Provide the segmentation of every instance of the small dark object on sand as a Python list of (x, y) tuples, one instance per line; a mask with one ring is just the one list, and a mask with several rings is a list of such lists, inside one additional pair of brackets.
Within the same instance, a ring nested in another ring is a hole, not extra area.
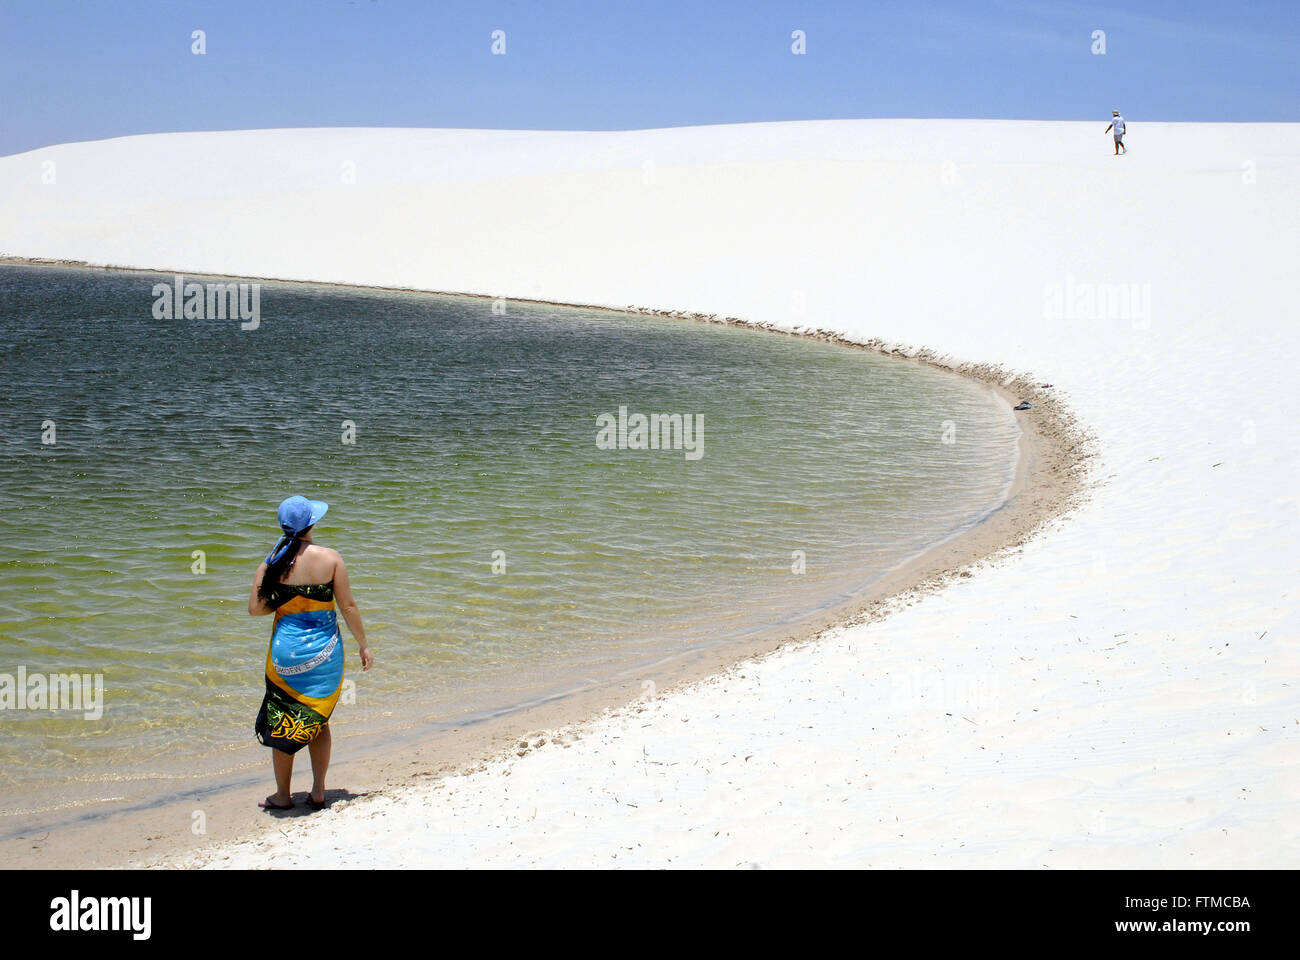
[(1033, 406), (1027, 401), (1023, 401), (1013, 408), (1013, 409), (1017, 411), (1029, 410)]

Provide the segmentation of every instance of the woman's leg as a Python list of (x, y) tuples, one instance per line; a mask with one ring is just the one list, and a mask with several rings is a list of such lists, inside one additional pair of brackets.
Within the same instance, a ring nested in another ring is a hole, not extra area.
[(275, 748), (271, 750), (273, 761), (273, 768), (278, 792), (267, 798), (267, 802), (279, 805), (284, 805), (292, 802), (290, 787), (294, 756)]
[(320, 732), (308, 745), (313, 775), (313, 784), (310, 795), (313, 800), (319, 803), (323, 801), (324, 795), (326, 774), (330, 759), (332, 740), (329, 724), (325, 723)]

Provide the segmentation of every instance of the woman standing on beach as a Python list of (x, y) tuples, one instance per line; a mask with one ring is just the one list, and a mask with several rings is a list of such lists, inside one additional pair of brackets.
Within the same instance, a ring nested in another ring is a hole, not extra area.
[(312, 543), (311, 530), (328, 510), (328, 504), (294, 495), (281, 503), (277, 516), (283, 534), (256, 572), (249, 601), (250, 615), (275, 614), (265, 668), (266, 693), (254, 726), (259, 741), (271, 749), (277, 790), (258, 806), (269, 809), (291, 809), (294, 805), (290, 789), (294, 753), (308, 745), (314, 781), (306, 802), (315, 810), (324, 807), (324, 783), (330, 757), (331, 737), (328, 721), (341, 691), (344, 672), (343, 646), (335, 611), (335, 600), (359, 646), (364, 671), (373, 663), (357, 606), (352, 596), (346, 566), (337, 551)]

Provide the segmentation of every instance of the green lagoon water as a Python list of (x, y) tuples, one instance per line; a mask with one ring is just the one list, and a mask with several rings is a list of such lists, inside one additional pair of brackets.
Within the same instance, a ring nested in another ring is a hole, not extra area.
[[(1012, 474), (1018, 429), (1007, 407), (985, 388), (950, 374), (836, 345), (731, 327), (578, 308), (511, 303), (500, 317), (485, 299), (296, 284), (262, 283), (259, 328), (242, 331), (238, 320), (154, 319), (152, 286), (172, 276), (0, 265), (0, 673), (102, 673), (106, 688), (103, 718), (39, 710), (0, 710), (0, 817), (20, 818), (163, 789), (266, 764), (265, 750), (252, 740), (271, 619), (246, 615), (251, 576), (276, 537), (275, 508), (294, 492), (332, 504), (315, 540), (343, 552), (379, 666), (363, 675), (350, 637), (348, 671), (356, 696), (334, 714), (342, 735), (374, 738), (503, 710), (699, 646), (770, 631), (835, 602), (921, 549), (976, 522), (999, 504)], [(703, 415), (703, 452), (597, 448), (597, 416), (627, 411)], [(43, 422), (54, 421), (55, 444), (42, 443)], [(193, 573), (194, 551), (204, 551), (206, 572)], [(344, 443), (345, 420), (355, 424), (355, 443)]]

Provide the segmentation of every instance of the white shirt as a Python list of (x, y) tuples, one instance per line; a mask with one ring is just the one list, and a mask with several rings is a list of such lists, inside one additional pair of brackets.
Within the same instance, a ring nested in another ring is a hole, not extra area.
[(1115, 135), (1122, 136), (1125, 131), (1125, 122), (1122, 116), (1113, 116), (1112, 121)]

